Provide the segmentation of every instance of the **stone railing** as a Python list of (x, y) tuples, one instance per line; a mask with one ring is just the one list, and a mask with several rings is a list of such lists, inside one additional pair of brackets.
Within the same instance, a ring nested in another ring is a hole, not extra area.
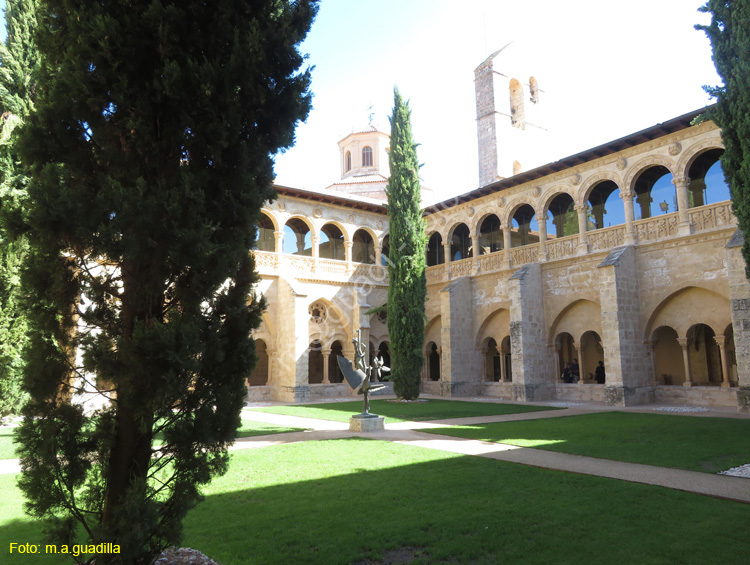
[(356, 264), (356, 266), (353, 274), (353, 278), (359, 281), (365, 281), (375, 283), (387, 284), (388, 280), (388, 269), (383, 266), (372, 264)]
[(553, 260), (575, 256), (576, 254), (579, 243), (579, 235), (575, 235), (546, 241), (546, 247), (548, 260)]
[(345, 261), (326, 259), (318, 259), (318, 262), (316, 272), (322, 274), (327, 274), (342, 275), (347, 273), (347, 264)]
[(479, 268), (480, 272), (488, 272), (497, 271), (503, 269), (505, 265), (506, 257), (505, 251), (499, 251), (489, 254), (480, 256), (478, 259)]
[(537, 262), (539, 259), (539, 244), (528, 245), (510, 249), (511, 264), (514, 266)]
[(444, 263), (439, 265), (431, 266), (426, 268), (426, 276), (427, 284), (435, 284), (443, 281), (446, 279), (445, 274), (445, 267)]
[(634, 222), (635, 229), (638, 242), (653, 241), (675, 236), (677, 234), (678, 218), (677, 212), (663, 215), (653, 218), (649, 218)]
[(737, 221), (732, 212), (731, 206), (731, 202), (726, 201), (720, 203), (692, 209), (688, 211), (689, 220), (693, 228), (693, 232), (699, 232), (724, 227), (736, 225)]
[(275, 270), (277, 266), (277, 259), (278, 255), (276, 253), (256, 250), (253, 254), (255, 261), (256, 269), (261, 273), (267, 273)]
[(605, 250), (624, 245), (625, 242), (626, 228), (625, 224), (587, 232), (587, 237), (589, 245), (589, 250), (593, 252), (598, 251)]
[(458, 261), (450, 262), (449, 266), (450, 268), (450, 275), (452, 279), (458, 278), (464, 276), (469, 276), (473, 273), (474, 260), (472, 257), (467, 259), (460, 260)]

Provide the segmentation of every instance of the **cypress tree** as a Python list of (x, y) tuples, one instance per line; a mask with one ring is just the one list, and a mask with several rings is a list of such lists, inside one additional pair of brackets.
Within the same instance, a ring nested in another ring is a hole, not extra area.
[[(23, 280), (30, 297), (31, 328), (24, 383), (30, 397), (18, 435), (23, 472), (19, 483), (27, 499), (26, 511), (47, 521), (54, 543), (105, 543), (117, 543), (122, 553), (96, 556), (97, 563), (150, 563), (162, 548), (180, 542), (182, 517), (200, 500), (200, 487), (228, 468), (227, 448), (235, 437), (245, 393), (244, 381), (256, 363), (251, 331), (259, 325), (263, 301), (251, 291), (257, 279), (251, 254), (262, 203), (273, 198), (273, 154), (293, 143), (295, 124), (309, 114), (309, 71), (300, 71), (304, 59), (297, 47), (307, 33), (317, 10), (316, 0), (139, 0), (90, 3), (73, 0), (44, 0), (40, 13), (37, 43), (41, 57), (36, 106), (20, 133), (20, 152), (31, 172), (29, 187), (30, 261)], [(101, 401), (81, 404), (88, 397)]]
[(746, 235), (742, 250), (746, 265), (746, 275), (750, 278), (750, 226), (750, 0), (709, 0), (699, 11), (711, 13), (712, 19), (708, 26), (697, 25), (696, 28), (705, 31), (711, 42), (715, 67), (723, 82), (721, 86), (705, 88), (707, 92), (717, 99), (716, 104), (709, 108), (706, 115), (720, 128), (725, 151), (721, 159), (722, 168), (731, 191), (733, 210), (741, 230)]
[(390, 220), (390, 230), (389, 283), (387, 309), (387, 325), (389, 334), (392, 364), (391, 379), (394, 383), (394, 391), (398, 398), (413, 400), (419, 397), (422, 367), (424, 362), (422, 349), (424, 336), (426, 289), (426, 238), (422, 211), (420, 203), (421, 189), (418, 172), (419, 168), (415, 144), (412, 137), (410, 107), (401, 98), (398, 89), (394, 89), (394, 109), (390, 119), (391, 131), (389, 160), (390, 176), (387, 187), (387, 204)]
[(8, 0), (6, 4), (6, 41), (0, 48), (0, 296), (0, 416), (18, 412), (24, 398), (21, 387), (23, 363), (22, 351), (26, 343), (27, 320), (21, 302), (20, 270), (26, 259), (28, 244), (23, 234), (24, 228), (23, 215), (26, 196), (27, 175), (19, 160), (15, 146), (18, 125), (23, 122), (33, 105), (34, 82), (33, 75), (38, 63), (38, 56), (32, 36), (36, 26), (36, 0)]

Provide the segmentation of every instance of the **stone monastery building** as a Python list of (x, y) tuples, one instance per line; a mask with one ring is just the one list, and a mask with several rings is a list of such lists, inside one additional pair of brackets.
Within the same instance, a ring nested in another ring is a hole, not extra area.
[[(750, 289), (740, 251), (742, 241), (719, 162), (723, 149), (718, 128), (711, 122), (690, 125), (702, 111), (689, 113), (592, 149), (524, 171), (540, 134), (544, 94), (535, 78), (494, 70), (495, 53), (475, 70), (480, 172), (480, 188), (426, 208), (428, 298), (424, 331), (422, 391), (449, 397), (480, 395), (518, 401), (597, 401), (616, 406), (652, 403), (728, 406), (750, 411)], [(249, 398), (300, 401), (351, 395), (337, 367), (336, 354), (353, 357), (352, 339), (357, 334), (389, 363), (389, 339), (384, 316), (365, 313), (387, 301), (389, 219), (384, 203), (388, 170), (388, 135), (370, 128), (341, 139), (341, 180), (319, 192), (277, 185), (278, 199), (264, 206), (255, 256), (268, 309), (255, 335), (260, 362), (248, 381)], [(561, 372), (576, 359), (581, 371), (578, 382), (563, 382)], [(596, 383), (595, 370), (601, 360), (606, 368), (605, 383)]]

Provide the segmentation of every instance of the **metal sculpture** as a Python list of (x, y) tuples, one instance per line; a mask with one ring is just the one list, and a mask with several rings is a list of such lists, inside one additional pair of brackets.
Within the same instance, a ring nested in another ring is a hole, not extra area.
[(373, 384), (373, 376), (376, 380), (381, 377), (382, 373), (391, 371), (388, 367), (384, 367), (382, 359), (377, 358), (373, 360), (373, 367), (367, 367), (365, 363), (365, 357), (367, 353), (367, 346), (361, 342), (361, 330), (357, 330), (357, 338), (353, 339), (355, 359), (355, 366), (353, 367), (351, 361), (341, 356), (337, 356), (339, 366), (347, 382), (357, 394), (364, 396), (364, 410), (360, 417), (371, 418), (377, 417), (377, 415), (369, 413), (369, 394), (386, 387), (382, 384)]

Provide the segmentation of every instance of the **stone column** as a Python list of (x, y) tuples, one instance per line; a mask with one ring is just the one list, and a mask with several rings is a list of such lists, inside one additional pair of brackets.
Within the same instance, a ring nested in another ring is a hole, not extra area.
[(583, 385), (584, 383), (585, 369), (583, 355), (583, 348), (582, 343), (578, 342), (574, 342), (573, 345), (578, 362), (579, 368), (579, 380), (577, 384)]
[(726, 261), (729, 287), (731, 315), (734, 337), (734, 344), (737, 366), (737, 386), (738, 412), (750, 412), (750, 286), (745, 273), (745, 262), (740, 251), (744, 241), (743, 233), (738, 229), (730, 239), (726, 246)]
[(719, 348), (720, 354), (722, 372), (723, 378), (721, 387), (730, 387), (731, 385), (729, 370), (729, 367), (726, 349), (726, 336), (722, 335), (720, 336), (714, 336), (714, 340)]
[(555, 382), (558, 383), (560, 382), (560, 376), (562, 373), (562, 369), (560, 366), (560, 358), (561, 346), (557, 344), (554, 345), (555, 367)]
[(382, 266), (382, 241), (375, 246), (375, 265), (380, 266), (378, 267)]
[(507, 372), (506, 367), (505, 356), (502, 349), (502, 343), (499, 350), (500, 365), (501, 375), (501, 382), (507, 382), (508, 378), (507, 377)]
[(489, 349), (485, 347), (480, 349), (481, 359), (481, 372), (483, 381), (489, 381), (494, 380), (489, 378), (487, 367), (487, 356)]
[(466, 306), (472, 302), (472, 277), (461, 277), (454, 280), (439, 292), (441, 307), (441, 343), (443, 364), (441, 368), (441, 394), (445, 396), (473, 396), (481, 393), (484, 378), (480, 378), (481, 364), (475, 352), (473, 309)]
[(513, 373), (512, 398), (517, 401), (538, 401), (554, 398), (556, 389), (549, 376), (555, 366), (546, 346), (546, 329), (543, 294), (544, 290), (541, 267), (539, 263), (525, 264), (517, 270), (508, 281), (508, 295), (511, 303), (510, 314), (510, 321), (512, 368)]
[(353, 271), (352, 254), (353, 242), (349, 240), (344, 241), (345, 253), (345, 259), (347, 264), (346, 268), (347, 274), (351, 273)]
[(444, 253), (445, 263), (447, 264), (451, 262), (452, 262), (451, 249), (451, 245), (450, 241), (444, 241), (443, 243), (444, 249)]
[(688, 210), (689, 206), (688, 189), (690, 182), (690, 178), (686, 177), (675, 177), (672, 181), (676, 188), (678, 210), (678, 235), (690, 235), (692, 230), (689, 221)]
[(281, 262), (281, 258), (283, 251), (283, 231), (274, 231), (275, 244), (275, 248), (276, 258), (275, 257), (276, 269), (280, 266)]
[(686, 377), (683, 386), (689, 387), (693, 387), (691, 368), (689, 354), (689, 348), (691, 341), (689, 338), (677, 338), (678, 343), (682, 349), (685, 374)]
[(659, 376), (657, 370), (655, 350), (658, 342), (657, 340), (644, 340), (644, 345), (650, 348), (651, 354), (651, 359), (652, 371), (654, 378), (653, 386), (658, 386), (666, 383), (660, 383)]
[(313, 269), (317, 272), (319, 261), (319, 247), (320, 237), (316, 235), (311, 236), (312, 248), (312, 252), (314, 263)]
[(547, 260), (547, 249), (546, 242), (547, 238), (546, 221), (546, 214), (541, 215), (537, 214), (537, 221), (539, 228), (539, 238), (540, 242), (539, 253), (539, 261), (543, 262)]
[(636, 235), (634, 223), (634, 195), (630, 193), (621, 194), (623, 202), (626, 225), (625, 239), (624, 241), (625, 245), (634, 245), (636, 242)]
[(574, 206), (578, 214), (579, 232), (579, 236), (578, 255), (588, 254), (587, 218), (588, 206), (585, 204), (578, 204)]
[(268, 349), (267, 347), (266, 351), (268, 358), (268, 369), (267, 384), (269, 385), (273, 384), (275, 371), (275, 367), (277, 362), (276, 356), (277, 352), (275, 349)]
[(504, 242), (503, 247), (504, 247), (503, 251), (504, 255), (503, 268), (506, 269), (510, 268), (511, 256), (512, 239), (511, 230), (511, 223), (503, 226), (503, 234)]
[(328, 348), (323, 348), (321, 351), (323, 359), (323, 384), (330, 384), (329, 375), (329, 363), (328, 365), (330, 355), (332, 350)]

